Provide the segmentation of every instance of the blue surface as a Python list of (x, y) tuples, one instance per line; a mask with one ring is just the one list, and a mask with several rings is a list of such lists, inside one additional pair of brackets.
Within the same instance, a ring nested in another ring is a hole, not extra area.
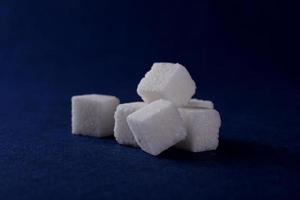
[[(0, 92), (0, 199), (278, 199), (300, 199), (299, 169), (300, 165), (299, 120), (300, 100), (298, 58), (295, 49), (297, 32), (288, 25), (293, 24), (292, 9), (289, 13), (282, 1), (229, 1), (225, 3), (214, 1), (148, 3), (137, 1), (21, 1), (0, 1)], [(124, 102), (140, 100), (135, 91), (138, 82), (154, 61), (165, 61), (180, 62), (187, 67), (198, 86), (196, 97), (212, 100), (221, 114), (222, 124), (220, 135), (220, 145), (217, 151), (192, 153), (171, 149), (156, 157), (151, 156), (138, 149), (118, 145), (113, 138), (99, 139), (71, 135), (71, 112), (70, 97), (77, 94), (98, 93), (116, 95)]]

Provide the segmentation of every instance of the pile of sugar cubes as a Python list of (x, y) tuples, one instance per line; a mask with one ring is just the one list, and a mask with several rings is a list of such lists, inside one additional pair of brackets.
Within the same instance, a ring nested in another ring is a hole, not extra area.
[(219, 113), (215, 110), (212, 102), (190, 98), (195, 94), (196, 86), (187, 69), (183, 66), (177, 63), (154, 63), (151, 69), (140, 82), (137, 89), (138, 95), (142, 98), (143, 102), (136, 102), (120, 104), (119, 98), (113, 96), (93, 94), (76, 96), (72, 97), (72, 133), (89, 136), (102, 137), (114, 135), (119, 144), (137, 147), (150, 154), (154, 155), (158, 155), (172, 146), (192, 152), (199, 152), (217, 149), (219, 138), (219, 129), (221, 125), (221, 121)]

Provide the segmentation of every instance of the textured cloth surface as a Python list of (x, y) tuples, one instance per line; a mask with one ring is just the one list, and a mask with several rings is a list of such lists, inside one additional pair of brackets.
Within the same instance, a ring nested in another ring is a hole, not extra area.
[[(238, 96), (216, 95), (214, 101), (222, 116), (222, 125), (220, 133), (220, 145), (217, 151), (201, 153), (190, 153), (174, 149), (168, 150), (158, 157), (154, 157), (145, 153), (139, 149), (122, 146), (117, 143), (113, 137), (105, 139), (92, 138), (72, 135), (70, 125), (70, 97), (75, 93), (65, 91), (61, 92), (46, 90), (44, 86), (38, 87), (34, 85), (23, 86), (19, 88), (8, 87), (0, 89), (5, 95), (1, 99), (0, 120), (0, 150), (0, 196), (10, 199), (51, 199), (55, 198), (86, 199), (112, 198), (123, 199), (141, 198), (148, 199), (169, 198), (190, 199), (202, 197), (207, 198), (240, 199), (267, 198), (282, 199), (299, 196), (299, 157), (300, 151), (297, 118), (299, 107), (299, 97), (288, 90), (277, 90), (273, 91), (279, 98), (271, 98), (270, 93), (254, 91), (240, 92), (241, 98), (235, 101)], [(248, 96), (259, 97), (260, 104), (250, 104), (252, 100)], [(127, 97), (133, 92), (129, 92), (120, 99), (133, 100)], [(294, 100), (285, 101), (287, 96), (293, 97)]]

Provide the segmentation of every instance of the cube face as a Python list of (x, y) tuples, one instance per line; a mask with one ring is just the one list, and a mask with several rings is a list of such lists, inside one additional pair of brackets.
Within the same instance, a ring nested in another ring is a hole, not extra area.
[(180, 108), (179, 111), (182, 118), (185, 126), (187, 130), (187, 137), (182, 141), (177, 144), (176, 147), (182, 149), (194, 152), (199, 152), (217, 149), (219, 141), (219, 129), (221, 125), (221, 120), (218, 111), (211, 109), (187, 108)]
[(88, 100), (84, 100), (79, 98), (77, 98), (72, 100), (72, 133), (75, 134), (80, 134), (87, 135), (93, 133), (97, 133), (102, 132), (103, 127), (102, 129), (100, 122), (100, 116), (101, 105), (96, 102), (90, 101), (92, 102), (88, 102)]
[(128, 125), (127, 120), (128, 115), (129, 115), (139, 109), (146, 105), (144, 102), (132, 102), (134, 103), (130, 103), (120, 104), (117, 108), (114, 117), (115, 118), (114, 135), (118, 143), (123, 145), (127, 145), (135, 147), (139, 147), (135, 140), (133, 134)]
[(119, 104), (119, 100), (115, 97), (106, 95), (100, 95), (92, 94), (90, 95), (81, 95), (72, 97), (72, 133), (76, 134), (89, 136), (100, 137), (108, 136), (113, 134), (114, 119), (113, 115), (117, 105)]
[(214, 107), (214, 106), (213, 102), (206, 100), (202, 100), (194, 98), (195, 99), (191, 99), (186, 106), (183, 107), (192, 108), (200, 108), (213, 109)]
[(195, 93), (196, 87), (195, 83), (188, 72), (185, 67), (177, 63), (176, 64), (172, 63), (154, 63), (150, 71), (146, 73), (145, 77), (141, 80), (138, 86), (137, 91), (138, 93), (145, 102), (150, 103), (154, 101), (159, 99), (163, 99), (171, 101), (174, 105), (179, 106), (183, 106), (187, 104), (190, 99)]
[(173, 106), (171, 102), (164, 100), (157, 100), (146, 106), (131, 114), (127, 117), (127, 121), (137, 143), (144, 151), (153, 155), (157, 155), (185, 138), (186, 134), (186, 131), (179, 113), (175, 106)]

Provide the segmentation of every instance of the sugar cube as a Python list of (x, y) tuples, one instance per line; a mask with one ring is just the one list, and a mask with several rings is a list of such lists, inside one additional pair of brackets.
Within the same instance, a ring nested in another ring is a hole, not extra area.
[(203, 151), (214, 150), (218, 147), (219, 137), (219, 129), (221, 125), (221, 120), (218, 111), (211, 109), (189, 108), (179, 108), (180, 114), (184, 122), (184, 124), (187, 130), (187, 137), (182, 141), (177, 144), (176, 147), (190, 151), (195, 152), (199, 152)]
[(189, 73), (185, 67), (178, 63), (174, 64), (175, 63), (154, 63), (150, 71), (147, 72), (144, 77), (140, 82), (137, 89), (137, 92), (142, 99), (147, 103), (160, 99), (170, 100), (174, 105), (179, 106), (183, 106), (187, 104), (192, 96), (194, 95), (196, 88), (195, 82), (194, 82)]
[(186, 106), (183, 107), (194, 108), (200, 108), (213, 109), (214, 107), (214, 106), (213, 102), (206, 100), (202, 100), (194, 98), (195, 99), (191, 99)]
[(101, 137), (108, 136), (113, 134), (114, 120), (114, 113), (118, 104), (119, 104), (119, 99), (113, 96), (93, 94), (87, 95), (72, 96), (72, 133), (77, 134), (97, 137)]
[(136, 141), (143, 151), (153, 155), (157, 155), (185, 138), (187, 133), (183, 124), (183, 122), (177, 109), (170, 101), (164, 100), (158, 100), (149, 104), (134, 112), (127, 117), (127, 121)]
[(118, 105), (114, 117), (115, 118), (114, 135), (116, 139), (119, 144), (127, 145), (131, 146), (138, 147), (138, 145), (135, 140), (131, 130), (130, 129), (127, 122), (127, 116), (146, 105), (146, 103), (142, 102), (135, 102), (131, 103), (126, 103)]

